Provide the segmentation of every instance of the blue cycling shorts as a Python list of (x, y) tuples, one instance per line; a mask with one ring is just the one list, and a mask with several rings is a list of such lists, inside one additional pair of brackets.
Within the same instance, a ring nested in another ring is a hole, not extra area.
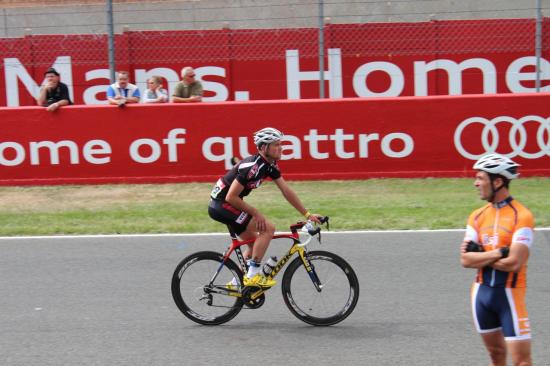
[(516, 288), (492, 287), (482, 284), (474, 283), (471, 292), (471, 298), (473, 317), (476, 328), (479, 333), (488, 333), (498, 331), (502, 332), (506, 341), (526, 340), (531, 338), (531, 333), (527, 310), (525, 304), (525, 296), (526, 288)]

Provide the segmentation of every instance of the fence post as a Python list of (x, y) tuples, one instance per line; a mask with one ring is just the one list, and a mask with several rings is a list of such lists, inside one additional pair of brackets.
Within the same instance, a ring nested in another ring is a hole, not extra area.
[(115, 83), (115, 56), (114, 33), (113, 8), (112, 0), (107, 0), (107, 14), (108, 36), (108, 58), (110, 74), (110, 79), (111, 83)]
[(4, 33), (3, 37), (7, 37), (9, 36), (8, 32), (9, 34), (7, 19), (7, 11), (6, 9), (2, 9), (3, 17), (2, 15), (4, 28)]
[(535, 84), (536, 88), (536, 92), (539, 93), (541, 88), (541, 70), (542, 44), (542, 11), (541, 0), (537, 0), (536, 3), (537, 18), (536, 19), (535, 52), (536, 56), (536, 80)]
[(324, 0), (319, 0), (318, 5), (319, 5), (318, 18), (319, 36), (318, 34), (319, 42), (318, 40), (319, 56), (319, 74), (320, 72), (319, 79), (319, 98), (323, 99), (325, 96), (325, 82), (324, 73), (325, 69), (324, 64), (324, 19)]

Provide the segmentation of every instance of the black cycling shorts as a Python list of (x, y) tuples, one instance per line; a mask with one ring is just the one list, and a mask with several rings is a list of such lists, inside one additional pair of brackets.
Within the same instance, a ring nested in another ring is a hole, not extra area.
[(248, 213), (241, 211), (235, 208), (228, 203), (224, 201), (222, 201), (211, 199), (209, 205), (208, 210), (209, 216), (213, 219), (222, 223), (226, 224), (228, 227), (234, 234), (239, 235), (246, 230), (249, 223), (252, 218)]

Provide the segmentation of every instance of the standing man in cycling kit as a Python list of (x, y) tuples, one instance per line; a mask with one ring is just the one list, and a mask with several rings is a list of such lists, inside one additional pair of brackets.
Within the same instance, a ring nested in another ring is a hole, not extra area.
[(471, 291), (472, 310), (475, 325), (483, 340), (494, 366), (505, 366), (507, 353), (510, 354), (514, 365), (531, 366), (531, 331), (525, 303), (527, 261), (533, 241), (534, 218), (530, 211), (524, 206), (509, 195), (509, 181), (519, 176), (517, 170), (518, 164), (507, 158), (496, 154), (491, 154), (478, 159), (473, 168), (477, 171), (474, 184), (479, 192), (481, 199), (488, 201), (488, 204), (474, 211), (469, 218), (465, 237), (461, 247), (461, 262), (464, 267), (477, 269), (477, 275)]
[[(270, 288), (277, 282), (269, 280), (261, 274), (261, 262), (275, 231), (275, 226), (256, 208), (246, 203), (243, 198), (249, 194), (251, 190), (259, 187), (264, 179), (271, 178), (288, 202), (307, 219), (319, 223), (320, 215), (312, 214), (306, 209), (296, 194), (287, 184), (281, 175), (277, 163), (282, 153), (281, 139), (283, 134), (276, 129), (268, 127), (258, 131), (254, 135), (254, 142), (259, 152), (240, 161), (218, 181), (212, 191), (208, 211), (211, 218), (227, 225), (231, 232), (243, 240), (255, 239), (254, 244), (246, 250), (245, 255), (248, 260), (249, 269), (243, 280), (244, 286), (256, 286), (264, 288)], [(237, 285), (235, 278), (228, 286), (229, 287)]]

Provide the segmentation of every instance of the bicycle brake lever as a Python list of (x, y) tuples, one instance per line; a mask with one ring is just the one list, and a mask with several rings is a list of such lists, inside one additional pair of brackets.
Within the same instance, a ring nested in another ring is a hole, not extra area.
[(313, 239), (313, 237), (317, 236), (317, 240), (318, 240), (320, 244), (320, 236), (321, 228), (319, 227), (315, 227), (313, 223), (308, 221), (302, 228), (301, 231), (308, 234), (309, 237), (308, 237), (307, 241), (303, 243), (298, 245), (298, 246), (303, 247), (307, 246), (309, 242)]
[(325, 217), (320, 217), (319, 219), (321, 224), (326, 224), (327, 230), (329, 230), (329, 216), (323, 216)]
[[(326, 225), (326, 229), (329, 230), (330, 230), (329, 223), (329, 218), (330, 217), (326, 216), (321, 219), (321, 223), (327, 224)], [(321, 243), (321, 230), (319, 230), (318, 233), (318, 241), (320, 245)]]

